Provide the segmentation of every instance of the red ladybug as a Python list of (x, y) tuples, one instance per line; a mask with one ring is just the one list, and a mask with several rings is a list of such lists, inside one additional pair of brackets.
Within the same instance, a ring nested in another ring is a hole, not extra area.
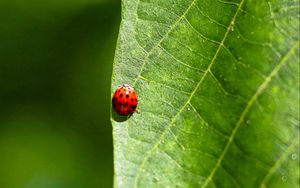
[(126, 84), (123, 84), (117, 88), (114, 94), (112, 101), (113, 107), (114, 109), (118, 114), (126, 116), (129, 115), (133, 114), (133, 113), (138, 111), (136, 108), (138, 104), (138, 98), (135, 90), (130, 85)]

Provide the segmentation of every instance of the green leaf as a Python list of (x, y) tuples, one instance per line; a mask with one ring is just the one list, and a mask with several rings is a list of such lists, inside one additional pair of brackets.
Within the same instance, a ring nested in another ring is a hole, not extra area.
[(112, 109), (112, 120), (114, 140), (115, 170), (115, 187), (230, 187), (252, 187), (299, 187), (299, 29), (299, 0), (270, 0), (266, 1), (246, 0), (214, 0), (123, 0), (123, 11), (112, 79), (112, 94), (118, 85), (125, 83), (132, 85), (139, 95), (139, 112), (121, 120)]

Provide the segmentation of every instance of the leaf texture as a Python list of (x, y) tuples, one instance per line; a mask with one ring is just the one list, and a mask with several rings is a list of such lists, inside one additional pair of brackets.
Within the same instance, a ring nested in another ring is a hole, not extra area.
[(122, 120), (112, 111), (115, 164), (115, 187), (244, 187), (299, 187), (299, 36), (299, 1), (291, 0), (271, 0), (267, 1), (241, 0), (224, 1), (219, 0), (122, 0), (122, 18), (112, 78), (112, 94), (118, 85), (125, 83), (132, 85), (139, 95), (139, 114), (134, 114), (127, 119)]

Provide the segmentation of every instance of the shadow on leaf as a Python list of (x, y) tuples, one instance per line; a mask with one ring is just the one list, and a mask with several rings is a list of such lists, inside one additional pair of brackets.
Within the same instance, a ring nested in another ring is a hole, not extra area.
[(127, 116), (121, 115), (120, 115), (113, 109), (111, 109), (112, 113), (111, 111), (112, 117), (113, 119), (118, 122), (123, 122), (129, 119), (130, 117), (131, 119), (132, 114)]

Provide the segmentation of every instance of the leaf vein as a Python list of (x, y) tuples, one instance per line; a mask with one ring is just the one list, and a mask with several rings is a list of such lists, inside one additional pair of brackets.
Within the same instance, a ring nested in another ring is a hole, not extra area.
[[(191, 94), (187, 101), (182, 107), (175, 115), (164, 131), (152, 147), (145, 156), (141, 163), (141, 164), (138, 168), (136, 176), (134, 180), (134, 187), (137, 187), (138, 180), (142, 170), (143, 169), (146, 162), (152, 154), (158, 147), (164, 137), (168, 131), (172, 126), (177, 118), (177, 117), (185, 108), (190, 102), (196, 92), (199, 88), (215, 61), (217, 57), (217, 56), (222, 48), (226, 39), (232, 28), (238, 14), (243, 4), (244, 0), (242, 0), (239, 5), (236, 12), (228, 26), (226, 33), (225, 33), (223, 38), (214, 55), (208, 67), (204, 73), (202, 77)], [(192, 3), (188, 8), (180, 19), (186, 14), (195, 2), (196, 0), (192, 2)], [(142, 70), (145, 64), (144, 63), (142, 67), (141, 71)]]
[(199, 178), (204, 179), (204, 177), (200, 175), (195, 173), (183, 166), (178, 162), (169, 154), (167, 152), (163, 151), (162, 153), (166, 155), (169, 159), (175, 163), (179, 168), (188, 173), (198, 177)]
[(222, 84), (220, 80), (216, 77), (214, 73), (210, 70), (209, 72), (210, 74), (217, 83), (218, 85), (226, 96), (233, 96), (231, 97), (239, 98), (245, 101), (246, 101), (246, 98), (240, 95), (237, 95), (226, 90), (224, 86)]
[(220, 26), (226, 29), (227, 29), (227, 26), (215, 20), (209, 16), (203, 13), (199, 8), (198, 6), (197, 8), (202, 16), (206, 17), (208, 19), (212, 22), (215, 23), (215, 24)]
[(137, 17), (137, 21), (138, 20), (142, 22), (148, 22), (159, 25), (165, 26), (166, 28), (170, 28), (170, 25), (166, 23), (160, 22), (157, 20), (148, 20), (144, 18)]
[(204, 70), (191, 66), (183, 62), (177, 58), (175, 57), (163, 47), (161, 46), (159, 46), (164, 52), (170, 56), (179, 63), (191, 69), (193, 69), (203, 73), (204, 71)]
[(184, 19), (188, 25), (189, 25), (192, 30), (196, 32), (199, 36), (207, 41), (208, 41), (215, 44), (220, 45), (220, 42), (216, 41), (212, 39), (209, 39), (209, 38), (205, 36), (194, 27), (186, 17), (184, 17)]
[(239, 6), (239, 4), (234, 2), (224, 1), (222, 0), (218, 0), (218, 2), (225, 4), (236, 5), (234, 6)]
[(293, 151), (297, 146), (299, 143), (299, 138), (297, 133), (293, 140), (291, 144), (287, 147), (285, 151), (283, 151), (280, 157), (269, 170), (265, 177), (263, 179), (259, 186), (260, 188), (264, 188), (265, 186), (268, 182), (272, 176), (275, 172), (282, 164)]
[(226, 138), (228, 138), (230, 137), (219, 130), (215, 128), (215, 127), (211, 125), (205, 120), (203, 118), (200, 114), (190, 102), (189, 104), (190, 106), (197, 115), (203, 122), (205, 125), (211, 128), (213, 128), (211, 129), (219, 135)]
[(142, 64), (138, 74), (135, 80), (134, 79), (133, 87), (134, 87), (139, 78), (139, 77), (141, 74), (144, 68), (146, 63), (146, 59), (148, 59), (150, 55), (153, 51), (155, 49), (161, 44), (168, 35), (184, 17), (189, 11), (195, 3), (198, 0), (193, 0), (191, 3), (182, 15), (176, 19), (174, 23), (172, 24), (170, 28), (158, 42), (158, 43), (151, 48), (148, 53), (144, 59), (143, 63)]

